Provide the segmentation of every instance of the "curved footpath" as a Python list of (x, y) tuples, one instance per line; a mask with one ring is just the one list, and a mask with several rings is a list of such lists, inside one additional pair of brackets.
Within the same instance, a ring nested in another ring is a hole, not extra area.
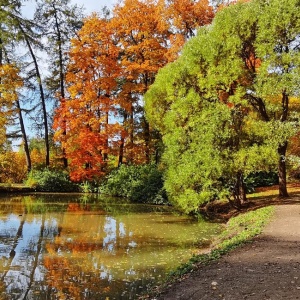
[(204, 299), (215, 300), (222, 299), (231, 300), (252, 299), (257, 300), (270, 299), (274, 300), (283, 299), (300, 299), (300, 205), (283, 205), (275, 207), (275, 214), (270, 222), (264, 229), (262, 234), (255, 238), (252, 242), (229, 253), (217, 261), (201, 267), (193, 272), (185, 279), (170, 286), (158, 299), (170, 300), (181, 299), (192, 299), (197, 300)]

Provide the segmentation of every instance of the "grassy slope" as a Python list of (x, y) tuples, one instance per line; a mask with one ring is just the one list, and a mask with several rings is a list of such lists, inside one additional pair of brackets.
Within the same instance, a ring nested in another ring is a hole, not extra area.
[[(193, 256), (187, 263), (183, 264), (169, 274), (167, 281), (163, 284), (150, 292), (151, 297), (158, 295), (165, 286), (171, 284), (202, 264), (207, 264), (212, 261), (218, 259), (223, 255), (245, 243), (250, 241), (256, 236), (261, 233), (266, 224), (269, 222), (275, 209), (274, 205), (277, 205), (285, 203), (293, 203), (300, 202), (298, 196), (300, 196), (300, 184), (289, 184), (288, 189), (291, 197), (285, 200), (277, 198), (278, 192), (278, 186), (258, 189), (257, 192), (248, 196), (249, 204), (244, 210), (227, 212), (228, 220), (222, 233), (214, 242), (209, 253), (197, 255)], [(140, 298), (143, 299), (148, 299), (150, 295), (148, 295)], [(222, 202), (218, 205), (223, 206), (225, 202)], [(218, 211), (218, 207), (217, 209), (213, 211)]]

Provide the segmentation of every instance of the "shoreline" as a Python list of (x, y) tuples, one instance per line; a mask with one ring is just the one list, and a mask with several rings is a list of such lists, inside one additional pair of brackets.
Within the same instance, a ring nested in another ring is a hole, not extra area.
[(169, 291), (170, 291), (179, 283), (189, 279), (195, 271), (199, 270), (203, 267), (208, 266), (216, 262), (226, 255), (238, 248), (240, 248), (249, 243), (256, 237), (263, 232), (264, 228), (272, 219), (274, 212), (274, 206), (266, 206), (268, 207), (261, 208), (256, 211), (252, 211), (232, 217), (226, 224), (225, 230), (214, 240), (209, 248), (205, 249), (194, 256), (186, 263), (181, 265), (169, 274), (165, 282), (148, 291), (148, 295), (143, 295), (138, 299), (165, 299), (160, 297)]
[(253, 238), (250, 243), (246, 243), (242, 247), (238, 247), (224, 255), (219, 259), (195, 269), (189, 275), (173, 284), (171, 284), (156, 297), (151, 299), (165, 300), (178, 299), (184, 300), (225, 299), (235, 300), (246, 299), (299, 299), (300, 281), (299, 273), (300, 259), (299, 245), (300, 243), (300, 212), (299, 197), (292, 203), (275, 206), (275, 213), (270, 222), (266, 225), (261, 234)]

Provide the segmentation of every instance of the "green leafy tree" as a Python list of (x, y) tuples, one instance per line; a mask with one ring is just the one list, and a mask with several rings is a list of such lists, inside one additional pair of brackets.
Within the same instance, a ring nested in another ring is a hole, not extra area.
[[(264, 7), (266, 14), (268, 11), (269, 18), (261, 14), (258, 25), (260, 29), (257, 38), (257, 52), (262, 61), (255, 87), (256, 95), (265, 101), (269, 114), (269, 119), (275, 123), (276, 134), (279, 138), (277, 150), (279, 156), (278, 160), (279, 182), (279, 192), (280, 196), (288, 196), (286, 185), (286, 153), (289, 139), (295, 132), (296, 121), (299, 119), (299, 110), (296, 105), (291, 103), (292, 97), (297, 97), (299, 102), (300, 70), (300, 42), (299, 38), (300, 30), (300, 20), (299, 16), (300, 6), (300, 1), (290, 0), (284, 3), (281, 1), (275, 0), (266, 6), (262, 0), (260, 3)], [(275, 106), (273, 100), (277, 100)]]
[(258, 0), (245, 3), (239, 3), (224, 9), (217, 14), (212, 25), (201, 29), (196, 37), (186, 44), (181, 56), (177, 61), (161, 70), (154, 84), (146, 95), (146, 108), (148, 120), (161, 131), (166, 149), (164, 160), (167, 166), (166, 181), (166, 188), (171, 199), (187, 211), (195, 210), (202, 203), (218, 197), (227, 196), (234, 205), (239, 207), (245, 199), (244, 176), (259, 170), (270, 170), (278, 159), (279, 191), (281, 196), (287, 196), (285, 166), (287, 141), (297, 131), (299, 114), (296, 108), (289, 105), (290, 96), (298, 97), (299, 88), (299, 19), (295, 10), (299, 5), (299, 1), (290, 0), (284, 3), (276, 0), (266, 2)]
[(100, 192), (106, 194), (113, 196), (124, 197), (128, 198), (132, 201), (136, 202), (143, 203), (149, 202), (159, 204), (163, 204), (167, 203), (165, 195), (165, 192), (163, 188), (162, 171), (158, 169), (155, 164), (147, 164), (145, 165), (122, 165), (117, 169), (113, 170), (106, 178), (106, 179), (100, 188)]
[(300, 25), (298, 13), (300, 2), (292, 0), (285, 2), (274, 0), (268, 2), (258, 0), (232, 6), (220, 12), (215, 20), (214, 37), (215, 43), (214, 66), (211, 73), (218, 76), (212, 77), (211, 84), (220, 88), (223, 93), (239, 94), (239, 98), (247, 104), (256, 115), (259, 125), (256, 129), (262, 131), (264, 127), (266, 131), (264, 138), (269, 140), (270, 145), (277, 149), (278, 155), (279, 195), (283, 197), (288, 196), (286, 185), (286, 152), (289, 138), (297, 131), (299, 113), (295, 106), (291, 106), (290, 101), (291, 97), (299, 97), (299, 39)]

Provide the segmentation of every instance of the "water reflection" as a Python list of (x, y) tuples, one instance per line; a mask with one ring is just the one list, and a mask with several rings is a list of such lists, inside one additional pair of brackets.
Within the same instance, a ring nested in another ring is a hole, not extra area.
[(136, 299), (136, 294), (140, 293), (147, 285), (162, 279), (166, 271), (184, 261), (202, 244), (219, 230), (217, 225), (202, 223), (196, 223), (186, 217), (176, 216), (166, 207), (134, 205), (109, 199), (85, 198), (78, 196), (44, 196), (35, 196), (0, 198), (0, 299)]

